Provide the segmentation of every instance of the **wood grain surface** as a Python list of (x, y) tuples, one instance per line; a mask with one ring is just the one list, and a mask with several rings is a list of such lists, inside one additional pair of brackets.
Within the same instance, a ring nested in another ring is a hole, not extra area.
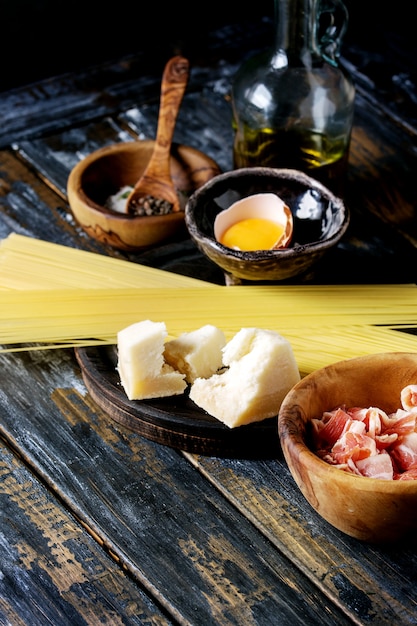
[[(310, 507), (297, 488), (279, 451), (269, 459), (201, 455), (166, 446), (144, 437), (112, 419), (88, 391), (73, 350), (30, 350), (0, 354), (0, 454), (1, 480), (0, 535), (3, 556), (0, 563), (0, 625), (118, 624), (251, 625), (412, 625), (416, 623), (417, 549), (412, 542), (391, 547), (369, 545), (347, 537), (322, 520)], [(138, 137), (153, 138), (156, 130), (161, 67), (140, 52), (126, 59), (0, 94), (0, 239), (14, 232), (221, 283), (224, 277), (188, 240), (138, 254), (123, 253), (89, 238), (75, 223), (65, 195), (69, 171), (84, 156), (101, 146)], [(346, 198), (353, 218), (343, 242), (302, 281), (313, 283), (416, 283), (416, 221), (417, 121), (415, 63), (398, 39), (383, 48), (374, 47), (376, 37), (361, 37), (344, 47), (344, 59), (353, 72), (358, 87)], [(175, 140), (206, 152), (225, 170), (231, 167), (232, 130), (229, 93), (234, 72), (247, 52), (265, 44), (271, 25), (266, 21), (249, 29), (244, 24), (217, 30), (191, 70), (189, 86), (177, 122)]]
[(98, 537), (93, 537), (73, 515), (47, 489), (4, 444), (0, 442), (1, 453), (0, 472), (2, 488), (0, 492), (0, 538), (2, 551), (0, 589), (0, 624), (58, 624), (64, 626), (85, 623), (138, 624), (147, 623), (157, 625), (172, 623), (114, 559), (103, 547)]
[(277, 416), (232, 430), (193, 403), (188, 396), (188, 391), (178, 396), (142, 401), (129, 401), (120, 383), (120, 378), (117, 372), (117, 346), (105, 346), (100, 348), (80, 348), (75, 351), (77, 360), (80, 366), (85, 384), (95, 402), (115, 421), (153, 441), (178, 449), (199, 454), (244, 458), (275, 458), (279, 451), (277, 424)]
[[(267, 538), (224, 497), (182, 454), (148, 441), (127, 430), (115, 427), (108, 415), (101, 411), (86, 392), (72, 351), (57, 352), (52, 358), (48, 351), (21, 354), (0, 355), (1, 366), (6, 372), (3, 382), (8, 390), (8, 401), (0, 400), (2, 422), (0, 432), (21, 455), (24, 462), (36, 471), (48, 487), (133, 578), (151, 594), (155, 594), (168, 612), (182, 623), (198, 624), (217, 623), (241, 623), (242, 615), (249, 624), (256, 624), (278, 611), (283, 623), (315, 623), (323, 618), (321, 602), (315, 591), (315, 584), (283, 555), (272, 546)], [(336, 603), (330, 601), (324, 623), (350, 623)], [(21, 379), (23, 372), (31, 378), (30, 400), (22, 398)], [(190, 585), (199, 592), (190, 593)]]

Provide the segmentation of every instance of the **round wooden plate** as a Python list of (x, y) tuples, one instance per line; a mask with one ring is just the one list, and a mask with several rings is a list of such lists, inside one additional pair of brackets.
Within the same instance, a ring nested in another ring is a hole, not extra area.
[(120, 379), (116, 369), (117, 359), (116, 346), (75, 348), (76, 357), (81, 369), (85, 384), (95, 403), (115, 421), (152, 441), (189, 452), (205, 455), (239, 458), (276, 458), (279, 454), (280, 449), (277, 428), (277, 417), (272, 418), (256, 423), (231, 429), (196, 406), (189, 398), (187, 393), (179, 396), (142, 401), (129, 401), (120, 383)]

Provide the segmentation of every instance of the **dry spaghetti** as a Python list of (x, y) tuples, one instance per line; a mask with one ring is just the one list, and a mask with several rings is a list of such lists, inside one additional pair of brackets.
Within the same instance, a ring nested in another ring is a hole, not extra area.
[(129, 262), (12, 234), (0, 244), (0, 343), (4, 346), (3, 351), (93, 345), (115, 342), (118, 329), (142, 319), (164, 320), (172, 337), (209, 323), (220, 327), (229, 338), (243, 327), (254, 326), (272, 329), (286, 336), (292, 343), (301, 371), (306, 373), (335, 361), (371, 353), (390, 351), (416, 351), (417, 339), (414, 335), (402, 333), (397, 329), (417, 327), (417, 287), (413, 285), (301, 285), (271, 285), (221, 286)]

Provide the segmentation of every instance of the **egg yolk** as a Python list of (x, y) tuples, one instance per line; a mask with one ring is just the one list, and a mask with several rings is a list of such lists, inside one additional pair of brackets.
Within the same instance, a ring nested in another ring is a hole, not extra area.
[(220, 239), (220, 243), (228, 247), (245, 251), (266, 250), (271, 249), (282, 235), (285, 227), (270, 220), (262, 218), (248, 218), (235, 223), (224, 232)]

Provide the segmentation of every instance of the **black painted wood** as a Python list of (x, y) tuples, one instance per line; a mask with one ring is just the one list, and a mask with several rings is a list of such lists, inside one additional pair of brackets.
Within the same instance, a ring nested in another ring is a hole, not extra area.
[[(30, 75), (21, 70), (9, 84), (12, 88), (0, 89), (0, 109), (2, 120), (0, 131), (0, 148), (16, 141), (36, 137), (116, 113), (147, 102), (158, 102), (162, 69), (170, 55), (180, 53), (190, 58), (192, 71), (189, 91), (197, 91), (208, 82), (217, 82), (217, 87), (223, 89), (226, 69), (228, 81), (238, 68), (243, 58), (273, 42), (273, 2), (265, 2), (245, 11), (239, 6), (240, 16), (226, 11), (223, 4), (216, 20), (215, 11), (209, 12), (211, 17), (199, 25), (202, 32), (171, 28), (169, 40), (154, 39), (151, 31), (141, 45), (140, 37), (132, 46), (119, 45), (111, 56), (108, 38), (102, 44), (101, 63), (95, 64), (94, 57), (85, 57), (84, 61), (58, 63), (53, 60), (33, 72), (35, 83), (28, 85)], [(376, 0), (368, 1), (366, 13), (360, 0), (344, 0), (350, 13), (349, 25), (342, 48), (343, 61), (353, 73), (358, 90), (368, 98), (372, 105), (410, 130), (413, 135), (417, 134), (416, 93), (417, 77), (416, 73), (417, 49), (407, 0), (399, 0), (393, 8)], [(182, 12), (180, 8), (175, 23), (183, 24)], [(26, 69), (30, 68), (31, 59), (22, 59)], [(9, 69), (13, 74), (13, 63), (8, 56)], [(208, 30), (212, 23), (218, 24), (216, 29)], [(1, 44), (7, 46), (7, 38)]]
[(15, 455), (0, 441), (0, 543), (1, 547), (0, 606), (0, 624), (55, 624), (61, 626), (80, 626), (90, 623), (140, 625), (144, 623), (166, 625), (173, 623), (138, 585), (85, 529), (53, 494), (25, 466), (19, 457)]
[(105, 346), (101, 347), (81, 348), (75, 350), (77, 360), (80, 366), (85, 384), (94, 401), (114, 420), (152, 441), (178, 449), (198, 454), (243, 458), (275, 458), (279, 451), (277, 427), (277, 417), (238, 428), (231, 429), (198, 407), (189, 399), (187, 391), (179, 396), (137, 402), (128, 400), (124, 391), (120, 384), (120, 378), (117, 372), (117, 355), (116, 346)]
[[(351, 619), (330, 599), (324, 616), (321, 597), (317, 595), (316, 582), (312, 581), (277, 550), (249, 520), (243, 516), (180, 454), (166, 447), (154, 444), (127, 430), (115, 427), (113, 421), (97, 407), (86, 392), (72, 351), (63, 351), (0, 355), (3, 378), (2, 383), (8, 394), (0, 396), (1, 434), (45, 483), (118, 560), (134, 579), (180, 623), (201, 624), (241, 624), (243, 618), (252, 623), (268, 623), (279, 614), (281, 624), (351, 623)], [(29, 396), (22, 388), (22, 378), (30, 382)]]
[[(150, 441), (113, 420), (88, 392), (74, 352), (69, 350), (0, 353), (0, 438), (1, 490), (0, 537), (7, 560), (1, 562), (0, 595), (0, 622), (34, 621), (43, 610), (52, 623), (59, 623), (60, 612), (80, 623), (103, 623), (265, 624), (415, 624), (416, 545), (370, 546), (344, 536), (324, 522), (304, 501), (278, 451), (275, 459), (220, 458), (184, 452)], [(87, 238), (72, 218), (66, 198), (66, 180), (71, 167), (84, 155), (102, 145), (139, 136), (152, 136), (156, 127), (162, 59), (138, 53), (127, 58), (0, 94), (0, 238), (16, 232), (116, 257), (120, 257), (221, 283), (223, 275), (187, 241), (128, 256)], [(415, 63), (408, 40), (391, 39), (391, 29), (367, 29), (366, 19), (358, 38), (348, 38), (343, 55), (354, 73), (358, 88), (347, 196), (353, 220), (345, 239), (305, 280), (309, 282), (415, 282), (417, 237), (415, 173), (417, 154), (415, 148), (417, 109), (415, 96)], [(207, 151), (224, 169), (231, 168), (230, 81), (244, 54), (266, 43), (272, 26), (268, 19), (249, 29), (246, 23), (220, 27), (194, 61), (190, 84), (179, 115), (176, 139)]]
[[(359, 95), (357, 99), (355, 125), (352, 140), (346, 200), (351, 212), (351, 225), (342, 243), (334, 249), (306, 276), (299, 280), (321, 283), (399, 283), (416, 282), (416, 266), (417, 220), (413, 219), (417, 204), (417, 192), (414, 185), (414, 150), (406, 130), (404, 135), (396, 124), (379, 112), (370, 113), (368, 102)], [(157, 126), (158, 103), (141, 107), (134, 107), (114, 119), (92, 122), (79, 128), (67, 130), (57, 134), (16, 144), (16, 155), (31, 166), (62, 198), (62, 212), (66, 221), (66, 230), (71, 224), (75, 230), (72, 245), (86, 247), (160, 267), (167, 253), (167, 248), (142, 254), (124, 254), (92, 242), (81, 233), (72, 219), (66, 200), (66, 183), (69, 172), (79, 159), (103, 145), (141, 137), (151, 138)], [(187, 94), (183, 102), (176, 128), (176, 140), (204, 151), (217, 161), (224, 171), (231, 168), (232, 132), (230, 121), (230, 106), (224, 94), (219, 95), (210, 82), (200, 93)], [(194, 275), (201, 269), (214, 282), (219, 282), (219, 273), (216, 267), (195, 250), (192, 264), (189, 254), (191, 244), (187, 242), (183, 249), (172, 248), (172, 256), (176, 255), (180, 272)], [(45, 206), (36, 210), (37, 219), (31, 221), (36, 236), (54, 240), (59, 234), (55, 232), (50, 234), (43, 224), (48, 220), (49, 208)], [(18, 210), (11, 209), (17, 220), (21, 220), (22, 208), (19, 204)], [(198, 128), (207, 128), (206, 132), (198, 134)]]

